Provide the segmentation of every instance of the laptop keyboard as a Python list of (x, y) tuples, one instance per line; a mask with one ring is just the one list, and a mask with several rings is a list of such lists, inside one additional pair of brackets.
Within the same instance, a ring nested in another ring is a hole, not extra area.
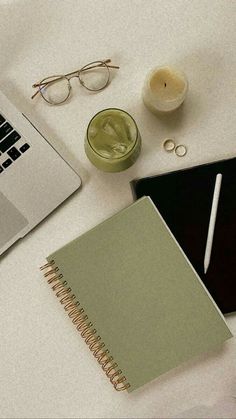
[(12, 127), (9, 121), (7, 121), (0, 113), (0, 174), (5, 170), (24, 153), (31, 147), (28, 143), (21, 144), (17, 143), (21, 138), (21, 135)]

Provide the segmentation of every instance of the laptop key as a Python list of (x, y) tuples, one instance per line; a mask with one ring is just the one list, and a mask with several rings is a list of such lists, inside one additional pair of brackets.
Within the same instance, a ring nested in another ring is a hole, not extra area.
[(2, 163), (3, 168), (4, 167), (5, 168), (9, 167), (12, 163), (12, 160), (10, 159), (8, 159), (6, 160)]
[(21, 153), (14, 147), (13, 147), (6, 153), (10, 156), (8, 157), (11, 157), (13, 161), (14, 159), (14, 161), (21, 156)]
[(0, 152), (4, 153), (6, 151), (11, 147), (21, 138), (20, 134), (15, 131), (12, 132), (12, 133), (7, 136), (4, 140), (0, 142)]
[(0, 166), (0, 173), (2, 173), (4, 169), (3, 170), (2, 166)]
[(0, 114), (0, 125), (1, 125), (5, 122), (5, 118)]
[(26, 143), (20, 147), (20, 151), (23, 153), (29, 149), (30, 148), (29, 144)]
[(0, 140), (2, 140), (7, 134), (13, 130), (12, 126), (7, 122), (5, 122), (0, 128)]

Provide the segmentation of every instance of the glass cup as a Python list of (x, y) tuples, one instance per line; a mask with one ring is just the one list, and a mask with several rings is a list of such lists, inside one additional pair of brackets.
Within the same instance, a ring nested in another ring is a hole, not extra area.
[(90, 161), (100, 170), (108, 172), (117, 172), (122, 171), (134, 164), (140, 154), (141, 146), (141, 137), (134, 119), (126, 112), (120, 109), (114, 108), (110, 108), (98, 112), (91, 120), (88, 126), (85, 141), (85, 152)]

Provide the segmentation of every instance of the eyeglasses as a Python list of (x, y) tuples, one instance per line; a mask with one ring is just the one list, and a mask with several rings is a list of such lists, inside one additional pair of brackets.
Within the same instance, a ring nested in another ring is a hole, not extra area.
[(65, 102), (70, 96), (72, 87), (70, 81), (72, 78), (77, 77), (81, 85), (88, 90), (93, 92), (97, 92), (102, 90), (106, 88), (110, 81), (110, 68), (118, 69), (120, 67), (109, 64), (112, 60), (108, 59), (104, 61), (95, 61), (90, 63), (79, 69), (67, 74), (63, 75), (56, 75), (45, 78), (40, 81), (40, 82), (33, 84), (32, 88), (38, 88), (31, 98), (32, 100), (39, 92), (43, 99), (50, 104), (55, 105), (61, 104)]

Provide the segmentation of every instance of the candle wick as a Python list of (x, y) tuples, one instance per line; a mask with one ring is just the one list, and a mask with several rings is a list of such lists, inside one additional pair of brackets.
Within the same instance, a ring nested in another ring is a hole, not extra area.
[(166, 87), (166, 83), (164, 83), (165, 88)]

